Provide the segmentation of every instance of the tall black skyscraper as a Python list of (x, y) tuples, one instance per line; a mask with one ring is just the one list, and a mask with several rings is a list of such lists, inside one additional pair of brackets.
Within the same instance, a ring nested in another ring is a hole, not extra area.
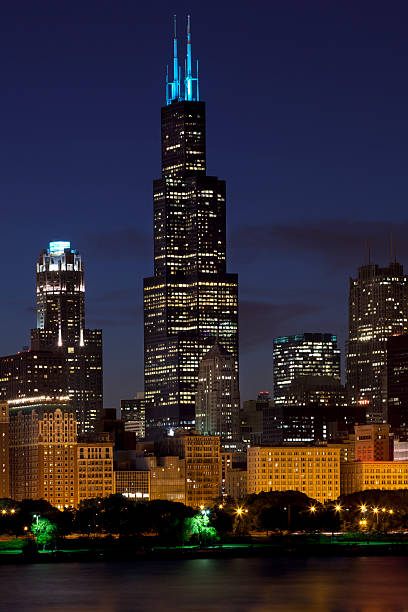
[(147, 426), (177, 427), (194, 424), (194, 417), (199, 363), (216, 339), (233, 355), (238, 370), (238, 275), (226, 273), (226, 189), (224, 181), (206, 174), (206, 150), (205, 105), (199, 98), (198, 75), (192, 77), (190, 24), (188, 19), (187, 36), (187, 56), (185, 66), (184, 92), (181, 91), (181, 73), (178, 63), (176, 30), (174, 34), (173, 81), (166, 82), (166, 104), (161, 110), (162, 177), (154, 182), (154, 276), (144, 280), (144, 362)]
[(90, 330), (85, 328), (85, 299), (84, 266), (81, 256), (77, 250), (72, 249), (69, 242), (58, 241), (49, 243), (49, 248), (41, 252), (36, 268), (37, 312), (37, 328), (31, 331), (31, 348), (35, 351), (46, 351), (59, 355), (64, 361), (65, 382), (64, 391), (69, 394), (72, 407), (76, 409), (79, 431), (89, 431), (98, 417), (103, 404), (102, 359), (102, 330)]
[(357, 278), (350, 278), (349, 309), (349, 333), (347, 349), (347, 385), (350, 403), (365, 407), (368, 422), (387, 422), (387, 366), (386, 362), (387, 340), (395, 334), (405, 334), (408, 330), (408, 276), (404, 275), (403, 266), (393, 260), (388, 267), (382, 268), (375, 264), (364, 265), (359, 268)]

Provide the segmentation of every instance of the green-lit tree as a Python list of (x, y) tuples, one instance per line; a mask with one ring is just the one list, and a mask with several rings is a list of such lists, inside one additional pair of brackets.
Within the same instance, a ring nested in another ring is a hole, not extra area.
[(56, 525), (46, 518), (36, 517), (31, 526), (31, 531), (34, 535), (36, 540), (37, 546), (42, 548), (44, 551), (47, 548), (55, 549), (56, 541), (58, 534), (58, 530)]
[(184, 519), (185, 535), (199, 542), (200, 547), (216, 543), (219, 539), (215, 528), (210, 525), (209, 510), (202, 510), (202, 512), (191, 517)]

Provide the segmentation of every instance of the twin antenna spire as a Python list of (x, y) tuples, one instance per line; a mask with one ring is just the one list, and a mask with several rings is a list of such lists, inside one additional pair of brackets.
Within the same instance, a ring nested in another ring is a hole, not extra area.
[(169, 68), (167, 65), (166, 86), (166, 104), (169, 105), (174, 101), (179, 101), (183, 100), (192, 101), (199, 101), (199, 95), (198, 66), (198, 59), (197, 61), (196, 77), (193, 77), (192, 72), (191, 37), (190, 14), (187, 18), (187, 53), (184, 70), (184, 95), (182, 95), (181, 88), (182, 77), (181, 76), (181, 67), (179, 66), (177, 40), (176, 15), (174, 15), (174, 27), (173, 50), (173, 80), (169, 82)]

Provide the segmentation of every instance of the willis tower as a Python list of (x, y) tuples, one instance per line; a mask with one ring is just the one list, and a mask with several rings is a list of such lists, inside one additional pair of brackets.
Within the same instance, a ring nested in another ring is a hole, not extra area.
[(172, 81), (167, 71), (166, 88), (166, 105), (161, 108), (161, 132), (162, 176), (153, 182), (154, 210), (154, 276), (144, 279), (144, 367), (147, 425), (151, 433), (173, 428), (194, 426), (195, 398), (198, 382), (199, 364), (203, 356), (217, 340), (233, 357), (238, 372), (238, 276), (226, 272), (226, 182), (206, 173), (206, 136), (205, 103), (199, 99), (198, 63), (195, 77), (192, 67), (190, 17), (187, 18), (187, 50), (183, 81), (178, 57), (176, 21), (174, 27)]

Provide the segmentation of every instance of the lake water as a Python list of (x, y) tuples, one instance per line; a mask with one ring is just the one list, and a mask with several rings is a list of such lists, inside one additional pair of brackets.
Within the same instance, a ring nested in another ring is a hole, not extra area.
[(58, 611), (69, 612), (130, 612), (142, 610), (155, 612), (168, 611), (272, 612), (276, 611), (289, 612), (399, 612), (408, 611), (408, 559), (392, 557), (331, 558), (209, 559), (121, 563), (12, 565), (0, 567), (0, 610), (40, 612)]

